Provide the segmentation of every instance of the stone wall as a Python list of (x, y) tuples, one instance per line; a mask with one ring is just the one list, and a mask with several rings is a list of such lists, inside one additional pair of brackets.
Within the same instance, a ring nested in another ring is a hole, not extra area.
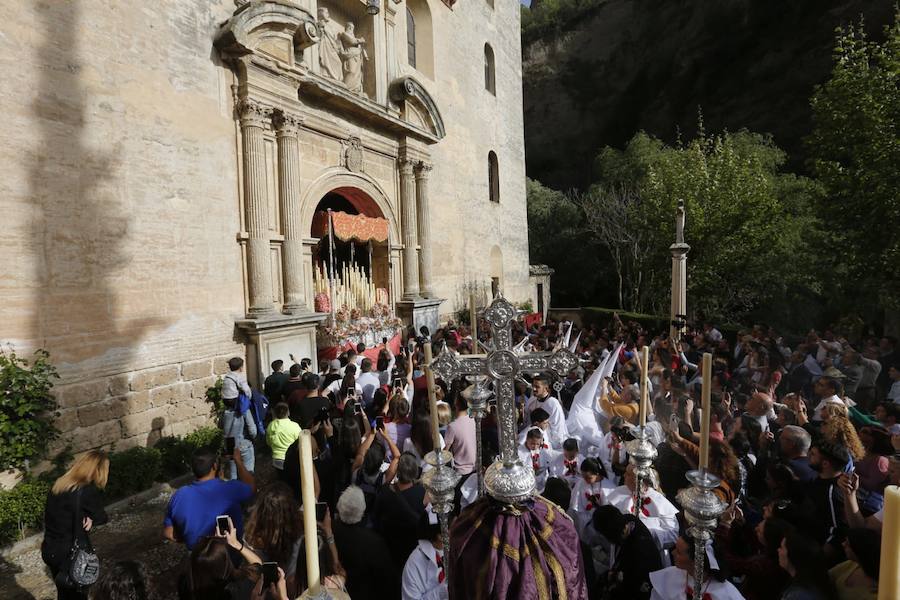
[(63, 385), (54, 390), (59, 407), (56, 424), (62, 435), (51, 444), (50, 456), (68, 446), (78, 450), (101, 448), (121, 450), (136, 446), (150, 446), (162, 436), (184, 435), (204, 425), (211, 424), (211, 405), (206, 402), (206, 390), (215, 384), (217, 379), (229, 371), (227, 361), (234, 355), (225, 355), (215, 357), (172, 364), (90, 380), (82, 383)]
[(210, 47), (216, 27), (234, 8), (231, 0), (192, 2), (169, 0), (151, 4), (136, 0), (73, 0), (64, 2), (21, 3), (6, 12), (0, 38), (0, 66), (6, 78), (0, 90), (0, 112), (4, 117), (4, 142), (0, 148), (0, 256), (4, 265), (0, 286), (0, 345), (10, 345), (22, 356), (37, 348), (47, 348), (62, 377), (57, 389), (61, 407), (58, 425), (65, 433), (59, 443), (72, 442), (76, 450), (116, 443), (119, 448), (148, 441), (156, 418), (162, 432), (182, 433), (204, 421), (209, 410), (200, 399), (213, 374), (213, 361), (244, 353), (234, 339), (234, 319), (244, 311), (241, 257), (235, 234), (239, 229), (234, 121), (232, 116), (230, 72), (217, 64)]

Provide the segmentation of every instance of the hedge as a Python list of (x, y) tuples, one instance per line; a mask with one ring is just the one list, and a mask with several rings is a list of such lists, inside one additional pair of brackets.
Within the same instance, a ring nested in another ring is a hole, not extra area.
[[(201, 428), (184, 437), (164, 437), (152, 448), (138, 447), (119, 452), (109, 452), (110, 472), (104, 495), (109, 503), (150, 488), (155, 482), (169, 480), (188, 472), (190, 455), (198, 448), (219, 448), (222, 443), (222, 433), (218, 428), (210, 426)], [(58, 464), (56, 469), (35, 478), (28, 477), (10, 490), (0, 491), (0, 545), (24, 538), (28, 534), (40, 531), (43, 524), (43, 514), (47, 496), (54, 480), (65, 471)]]
[[(613, 319), (613, 314), (617, 313), (622, 322), (626, 324), (630, 321), (637, 322), (653, 331), (668, 331), (670, 324), (669, 316), (661, 316), (629, 312), (613, 309), (598, 307), (584, 307), (580, 309), (583, 323), (594, 323), (605, 325)], [(733, 341), (739, 331), (748, 328), (738, 324), (728, 323), (722, 324), (716, 323), (716, 328), (728, 338)]]

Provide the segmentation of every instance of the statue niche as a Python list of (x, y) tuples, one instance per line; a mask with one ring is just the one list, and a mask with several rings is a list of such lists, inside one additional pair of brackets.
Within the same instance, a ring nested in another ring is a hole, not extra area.
[(368, 60), (368, 54), (365, 48), (365, 38), (356, 36), (354, 23), (348, 20), (345, 26), (341, 27), (331, 16), (328, 8), (322, 7), (318, 8), (319, 47), (319, 63), (321, 74), (333, 80), (341, 82), (352, 92), (359, 94), (364, 94), (363, 85), (364, 62)]

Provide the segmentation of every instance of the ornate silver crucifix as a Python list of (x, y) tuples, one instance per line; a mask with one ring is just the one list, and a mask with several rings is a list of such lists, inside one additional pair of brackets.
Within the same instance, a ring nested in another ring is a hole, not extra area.
[(550, 352), (517, 354), (512, 343), (512, 323), (517, 320), (519, 313), (511, 303), (498, 294), (483, 315), (492, 329), (492, 347), (485, 357), (458, 357), (446, 349), (430, 364), (433, 372), (448, 382), (462, 376), (485, 376), (493, 380), (498, 412), (500, 457), (485, 471), (484, 485), (488, 494), (499, 501), (511, 504), (523, 502), (534, 494), (535, 478), (531, 465), (523, 465), (517, 453), (517, 420), (515, 402), (514, 381), (522, 375), (551, 371), (563, 376), (578, 365), (577, 357), (565, 348)]

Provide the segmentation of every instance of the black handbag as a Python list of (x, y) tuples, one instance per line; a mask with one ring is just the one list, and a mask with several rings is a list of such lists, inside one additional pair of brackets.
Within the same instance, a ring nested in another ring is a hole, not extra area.
[(75, 509), (73, 519), (73, 539), (67, 568), (61, 569), (56, 578), (56, 582), (67, 588), (83, 588), (94, 584), (98, 580), (100, 569), (100, 561), (86, 537), (84, 541), (79, 539), (79, 534), (83, 529), (81, 514), (81, 500), (82, 488), (79, 488), (76, 493)]

